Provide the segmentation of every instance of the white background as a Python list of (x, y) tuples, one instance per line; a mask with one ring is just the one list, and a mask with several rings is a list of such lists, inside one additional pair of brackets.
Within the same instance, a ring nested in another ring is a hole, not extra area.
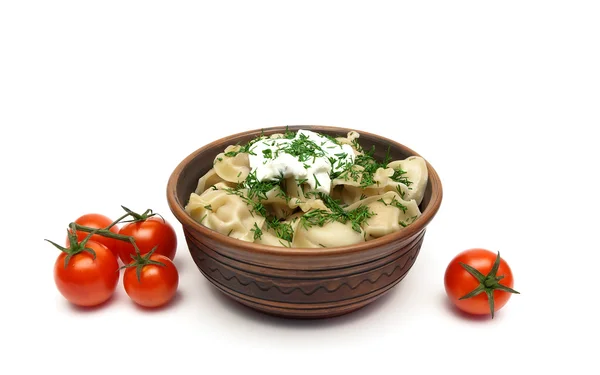
[[(592, 372), (597, 337), (598, 229), (598, 137), (592, 134), (600, 123), (600, 4), (596, 1), (413, 1), (409, 2), (255, 1), (19, 1), (3, 1), (0, 6), (0, 92), (2, 223), (1, 373), (10, 374), (56, 370), (63, 374), (310, 373), (459, 373), (567, 370)], [(168, 208), (165, 192), (168, 175), (183, 158), (206, 143), (238, 131), (288, 124), (326, 124), (371, 131), (394, 139), (420, 152), (438, 171), (444, 184), (444, 201), (428, 232), (420, 255), (406, 279), (381, 300), (351, 315), (324, 321), (288, 321), (259, 314), (223, 298), (196, 269), (184, 243), (183, 232)], [(102, 308), (85, 311), (71, 307), (57, 292), (51, 274), (58, 251), (42, 239), (63, 240), (67, 224), (83, 213), (99, 212), (116, 218), (122, 204), (136, 210), (154, 209), (175, 225), (180, 243), (175, 263), (180, 271), (179, 297), (167, 308), (152, 312), (137, 309), (119, 286), (113, 301)], [(443, 290), (443, 273), (452, 256), (472, 246), (499, 251), (512, 267), (518, 292), (494, 319), (471, 319), (450, 309)]]

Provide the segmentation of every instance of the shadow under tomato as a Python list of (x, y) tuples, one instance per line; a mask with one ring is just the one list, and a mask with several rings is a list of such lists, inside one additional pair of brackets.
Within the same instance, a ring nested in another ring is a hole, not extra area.
[(180, 304), (183, 298), (180, 291), (178, 290), (173, 298), (169, 302), (164, 305), (156, 307), (148, 307), (142, 306), (136, 303), (132, 300), (128, 301), (138, 310), (147, 313), (156, 313), (167, 310), (173, 308), (179, 304)]
[(448, 299), (447, 295), (442, 293), (440, 298), (443, 298), (443, 304), (446, 310), (454, 316), (459, 319), (477, 322), (489, 322), (493, 320), (497, 320), (498, 318), (498, 311), (495, 312), (494, 319), (492, 319), (490, 314), (484, 315), (476, 315), (467, 313), (461, 310), (457, 307)]
[(92, 313), (102, 309), (104, 309), (113, 304), (117, 298), (116, 295), (113, 294), (109, 299), (102, 303), (98, 305), (92, 306), (82, 306), (76, 305), (70, 302), (63, 298), (63, 302), (67, 304), (72, 311), (80, 313)]
[(359, 309), (344, 315), (329, 318), (317, 319), (299, 319), (289, 318), (272, 315), (253, 309), (234, 300), (223, 293), (214, 287), (210, 288), (212, 294), (228, 311), (258, 323), (281, 327), (302, 329), (306, 327), (325, 328), (331, 328), (337, 326), (352, 324), (361, 319), (365, 319), (376, 314), (388, 305), (394, 294), (401, 292), (402, 287), (400, 283), (378, 299)]

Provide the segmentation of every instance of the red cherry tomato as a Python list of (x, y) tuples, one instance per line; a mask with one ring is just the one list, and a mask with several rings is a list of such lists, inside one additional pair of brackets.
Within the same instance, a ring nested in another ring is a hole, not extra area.
[[(105, 228), (113, 222), (109, 217), (95, 213), (90, 213), (82, 216), (75, 220), (78, 225), (94, 228)], [(95, 234), (89, 239), (92, 241), (103, 244), (105, 246), (116, 256), (118, 256), (116, 244), (122, 241)], [(89, 233), (82, 231), (77, 231), (77, 238), (79, 242), (86, 238)], [(119, 230), (117, 226), (112, 226), (110, 231), (117, 234)], [(66, 246), (71, 246), (67, 235), (66, 242)]]
[(167, 304), (175, 295), (178, 287), (179, 279), (178, 272), (174, 264), (168, 257), (158, 254), (146, 254), (146, 257), (138, 257), (136, 265), (129, 267), (125, 270), (123, 280), (124, 288), (128, 296), (136, 303), (145, 307), (157, 307)]
[(488, 250), (475, 248), (463, 251), (454, 257), (450, 262), (445, 272), (444, 281), (446, 293), (452, 303), (459, 309), (469, 314), (480, 315), (490, 314), (494, 318), (494, 313), (506, 305), (512, 294), (517, 293), (513, 288), (514, 281), (511, 269), (505, 260), (499, 255)]
[(108, 300), (113, 294), (116, 288), (119, 277), (119, 267), (117, 259), (107, 247), (102, 244), (89, 240), (85, 246), (92, 249), (95, 253), (95, 260), (93, 255), (86, 251), (77, 253), (71, 256), (65, 266), (65, 260), (69, 254), (63, 252), (56, 258), (54, 269), (54, 279), (59, 292), (70, 302), (76, 305), (83, 306), (96, 306)]
[[(156, 247), (154, 254), (161, 254), (173, 260), (175, 256), (177, 247), (177, 239), (175, 231), (172, 226), (161, 218), (154, 216), (143, 220), (125, 224), (119, 231), (119, 234), (133, 237), (140, 251), (141, 255), (146, 254)], [(116, 245), (118, 254), (121, 260), (125, 264), (132, 262), (132, 255), (136, 254), (135, 248), (130, 242), (122, 241), (117, 241)]]

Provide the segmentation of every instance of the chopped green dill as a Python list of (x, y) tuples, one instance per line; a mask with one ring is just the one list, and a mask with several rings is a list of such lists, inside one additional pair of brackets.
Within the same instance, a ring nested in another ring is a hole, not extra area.
[[(391, 160), (390, 147), (388, 146), (383, 162), (379, 162), (374, 158), (375, 150), (374, 144), (369, 150), (362, 149), (355, 138), (352, 143), (354, 148), (361, 151), (363, 153), (355, 156), (354, 163), (349, 163), (343, 164), (340, 162), (339, 168), (341, 171), (331, 173), (331, 178), (342, 178), (345, 180), (360, 181), (360, 187), (363, 188), (374, 185), (379, 185), (373, 178), (378, 169), (387, 167)], [(398, 168), (390, 178), (395, 181), (404, 183), (408, 186), (411, 182), (405, 177), (401, 175), (407, 173)]]
[(276, 193), (275, 197), (279, 197), (284, 199), (288, 204), (291, 198), (291, 197), (287, 195), (280, 185), (279, 185), (274, 189), (277, 189), (277, 193)]
[(256, 171), (252, 171), (247, 177), (245, 181), (243, 181), (240, 187), (248, 189), (247, 196), (251, 199), (258, 198), (259, 200), (263, 200), (267, 199), (266, 193), (279, 186), (281, 181), (279, 179), (271, 181), (260, 181), (256, 176)]
[(300, 219), (300, 224), (306, 229), (312, 226), (317, 226), (321, 227), (327, 223), (337, 221), (345, 224), (350, 221), (353, 230), (360, 233), (361, 231), (361, 225), (367, 220), (375, 214), (366, 206), (361, 205), (354, 209), (349, 211), (345, 211), (340, 204), (327, 194), (318, 193), (319, 196), (323, 201), (325, 205), (330, 211), (321, 209), (317, 209), (306, 212)]
[(408, 227), (407, 226), (412, 223), (417, 219), (417, 215), (415, 215), (409, 218), (405, 221), (400, 220), (398, 224), (404, 227)]
[(317, 188), (321, 186), (321, 185), (315, 174), (313, 174), (313, 177), (315, 181), (315, 188)]
[(314, 141), (310, 140), (308, 136), (304, 134), (300, 134), (299, 138), (295, 138), (289, 143), (284, 145), (280, 150), (291, 155), (297, 158), (301, 162), (305, 162), (311, 159), (315, 159), (316, 157), (320, 157), (325, 156), (325, 153), (320, 146), (317, 145)]
[(203, 221), (207, 216), (207, 214), (205, 214), (199, 221), (199, 223), (202, 223)]
[(224, 158), (219, 157), (217, 159), (220, 163), (223, 159)]
[(234, 157), (241, 153), (246, 153), (252, 155), (256, 155), (253, 151), (253, 146), (258, 142), (264, 139), (265, 137), (266, 136), (262, 135), (251, 140), (246, 144), (242, 146), (236, 151), (230, 151), (223, 154), (227, 157)]
[(237, 177), (240, 177), (242, 172), (240, 171), (237, 175)]
[(338, 140), (332, 136), (327, 134), (319, 134), (321, 137), (326, 138), (333, 143), (339, 146), (341, 146), (340, 142), (338, 142)]
[(296, 180), (298, 185), (301, 185), (307, 182), (309, 180), (306, 178), (301, 178), (303, 179), (298, 179)]
[(227, 236), (230, 236), (233, 231), (233, 229), (229, 229), (231, 230), (229, 231)]
[[(290, 242), (293, 236), (293, 230), (290, 224), (281, 222), (275, 217), (270, 216), (265, 206), (262, 201), (267, 199), (267, 193), (276, 188), (276, 196), (284, 198), (288, 202), (291, 198), (285, 194), (280, 184), (282, 180), (268, 181), (259, 181), (256, 177), (256, 172), (251, 172), (243, 183), (238, 184), (236, 188), (229, 188), (223, 189), (229, 194), (239, 196), (246, 204), (250, 206), (250, 212), (254, 217), (254, 213), (266, 218), (267, 229), (272, 229), (276, 236)], [(258, 228), (253, 228), (255, 239), (260, 238), (262, 231)], [(246, 192), (242, 191), (246, 188)]]
[(356, 138), (351, 141), (351, 145), (355, 150), (359, 152), (363, 152), (363, 148), (362, 147), (359, 143), (357, 138)]
[(319, 242), (319, 246), (324, 247), (322, 248), (326, 248), (326, 246), (320, 243)]
[(275, 217), (267, 219), (266, 224), (268, 229), (272, 229), (275, 234), (275, 236), (286, 241), (291, 242), (293, 237), (293, 230), (292, 226), (288, 223), (282, 222), (277, 219), (278, 218), (273, 218)]
[(261, 153), (263, 153), (263, 157), (268, 159), (272, 159), (273, 156), (272, 151), (271, 149), (266, 149)]
[(212, 211), (212, 208), (210, 204), (203, 207), (206, 209)]
[(262, 237), (263, 232), (262, 231), (258, 226), (256, 222), (255, 221), (254, 226), (251, 230), (253, 233), (254, 231), (254, 237), (253, 235), (254, 240), (261, 239)]
[(333, 157), (329, 157), (328, 160), (331, 166), (331, 167), (332, 172), (335, 168), (335, 165), (338, 161), (339, 160)]
[(286, 129), (284, 133), (284, 138), (287, 139), (291, 139), (295, 138), (295, 133), (292, 131), (290, 131), (288, 126), (286, 126)]
[(225, 188), (224, 190), (230, 195), (237, 195), (243, 200), (251, 207), (250, 212), (251, 214), (256, 213), (264, 217), (268, 216), (267, 215), (267, 211), (264, 205), (260, 202), (255, 201), (252, 199), (244, 195), (242, 191), (232, 188)]
[(406, 194), (404, 190), (401, 187), (401, 185), (397, 185), (396, 188), (397, 192), (398, 192), (402, 199), (405, 199), (405, 194)]
[(388, 148), (386, 149), (386, 153), (383, 160), (382, 165), (388, 166), (387, 165), (392, 161), (391, 152), (391, 145), (388, 145)]
[(389, 201), (391, 202), (387, 202), (383, 199), (385, 198), (380, 198), (378, 201), (382, 203), (386, 206), (393, 206), (403, 211), (404, 214), (406, 212), (408, 208), (399, 201), (397, 200), (395, 196)]
[(282, 246), (290, 248), (291, 246), (292, 245), (288, 244), (283, 243), (280, 239), (279, 241), (282, 245)]
[(412, 180), (411, 182), (406, 176), (404, 176), (407, 172), (403, 170), (400, 168), (396, 169), (395, 168), (393, 175), (389, 178), (394, 181), (402, 183), (408, 187), (412, 184)]
[(212, 191), (213, 189), (215, 191), (219, 189), (214, 185), (212, 185), (211, 189), (212, 187)]

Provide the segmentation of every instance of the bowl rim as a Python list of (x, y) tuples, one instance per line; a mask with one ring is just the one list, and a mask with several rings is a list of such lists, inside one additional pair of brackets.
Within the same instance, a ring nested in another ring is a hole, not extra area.
[(230, 140), (235, 145), (235, 139), (250, 136), (254, 134), (283, 132), (287, 130), (295, 130), (304, 129), (316, 131), (330, 131), (345, 134), (351, 131), (370, 137), (377, 138), (395, 147), (412, 156), (422, 156), (410, 148), (391, 139), (366, 131), (343, 127), (324, 125), (283, 125), (254, 129), (233, 134), (214, 140), (192, 152), (175, 166), (168, 180), (166, 192), (168, 204), (173, 214), (185, 230), (189, 227), (201, 234), (229, 248), (244, 250), (251, 253), (282, 256), (312, 256), (341, 255), (365, 251), (391, 243), (405, 240), (425, 229), (439, 210), (443, 195), (443, 190), (440, 178), (433, 166), (424, 157), (428, 170), (428, 177), (432, 189), (430, 202), (420, 217), (402, 230), (371, 240), (352, 245), (324, 248), (291, 248), (260, 244), (241, 240), (227, 236), (196, 222), (184, 209), (185, 203), (179, 201), (176, 192), (177, 184), (183, 170), (192, 160), (205, 151)]

